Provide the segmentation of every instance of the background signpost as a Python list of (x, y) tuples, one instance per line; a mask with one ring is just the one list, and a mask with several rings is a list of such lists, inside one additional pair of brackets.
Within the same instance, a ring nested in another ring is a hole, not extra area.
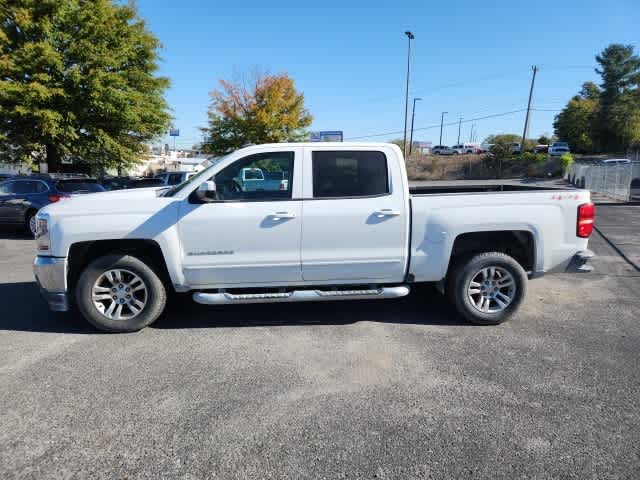
[(173, 128), (172, 127), (169, 131), (169, 136), (174, 138), (174, 147), (173, 149), (175, 152), (176, 148), (176, 137), (178, 137), (180, 133), (179, 129)]
[(343, 131), (320, 131), (318, 132), (311, 132), (310, 137), (311, 142), (343, 142)]

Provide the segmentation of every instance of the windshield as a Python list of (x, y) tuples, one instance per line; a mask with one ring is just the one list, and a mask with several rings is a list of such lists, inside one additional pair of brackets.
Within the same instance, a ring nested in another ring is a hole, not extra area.
[(199, 174), (192, 176), (186, 180), (181, 183), (170, 188), (164, 192), (162, 196), (169, 197), (173, 196), (189, 185), (193, 183), (200, 182), (207, 178), (208, 173), (212, 167), (228, 157), (228, 154), (220, 157), (215, 157), (209, 158), (203, 161), (200, 166), (204, 168)]

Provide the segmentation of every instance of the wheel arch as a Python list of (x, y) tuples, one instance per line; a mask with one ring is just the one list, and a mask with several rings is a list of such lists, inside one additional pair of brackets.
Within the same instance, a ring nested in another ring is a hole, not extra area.
[(32, 205), (29, 206), (29, 207), (25, 209), (24, 216), (24, 220), (26, 221), (29, 217), (31, 213), (32, 213), (36, 214), (38, 211), (38, 209)]
[(514, 258), (523, 268), (526, 272), (530, 274), (535, 271), (536, 261), (536, 241), (533, 232), (526, 230), (493, 230), (489, 231), (468, 232), (459, 234), (454, 239), (449, 259), (449, 268), (462, 258), (479, 253), (487, 251), (495, 251), (504, 253)]
[(156, 272), (166, 287), (173, 286), (167, 266), (166, 260), (159, 244), (153, 240), (143, 239), (118, 239), (116, 240), (101, 240), (76, 242), (70, 246), (68, 257), (68, 273), (67, 271), (69, 289), (73, 289), (84, 268), (92, 261), (101, 256), (112, 254), (130, 255), (140, 259)]

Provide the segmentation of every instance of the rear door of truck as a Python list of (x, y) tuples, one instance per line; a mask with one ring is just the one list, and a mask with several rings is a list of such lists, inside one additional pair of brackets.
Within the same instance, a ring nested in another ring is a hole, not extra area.
[(303, 216), (301, 250), (302, 273), (304, 281), (318, 281), (395, 283), (404, 280), (408, 253), (408, 227), (409, 223), (408, 192), (403, 186), (403, 171), (398, 160), (398, 153), (390, 147), (350, 147), (346, 149), (320, 145), (316, 147), (306, 147), (304, 154)]

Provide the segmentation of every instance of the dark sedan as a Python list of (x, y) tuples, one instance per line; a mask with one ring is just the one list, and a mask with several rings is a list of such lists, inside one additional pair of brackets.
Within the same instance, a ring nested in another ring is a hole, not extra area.
[(103, 187), (93, 179), (83, 177), (75, 178), (71, 177), (63, 178), (55, 178), (48, 176), (17, 176), (0, 183), (0, 224), (21, 226), (31, 233), (35, 233), (35, 215), (39, 209), (49, 204), (74, 195), (105, 191)]
[(165, 185), (161, 179), (150, 177), (103, 177), (100, 181), (106, 190), (116, 190), (153, 187), (161, 187)]

